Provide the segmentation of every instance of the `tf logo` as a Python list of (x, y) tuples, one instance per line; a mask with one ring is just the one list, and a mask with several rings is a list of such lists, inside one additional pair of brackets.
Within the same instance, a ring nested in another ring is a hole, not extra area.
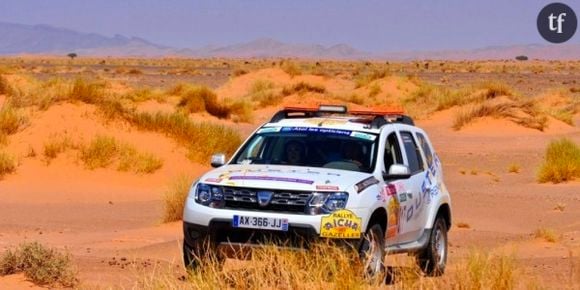
[(575, 33), (577, 26), (577, 20), (575, 12), (568, 5), (561, 3), (553, 3), (544, 7), (540, 12), (537, 19), (537, 27), (540, 34), (547, 41), (554, 43), (563, 43), (570, 39)]

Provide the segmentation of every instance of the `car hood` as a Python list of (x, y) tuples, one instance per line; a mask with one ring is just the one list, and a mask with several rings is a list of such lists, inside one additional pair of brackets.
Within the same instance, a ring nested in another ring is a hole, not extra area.
[(277, 189), (307, 191), (346, 191), (355, 184), (371, 176), (372, 174), (352, 171), (322, 168), (273, 165), (226, 165), (209, 172), (200, 178), (199, 182), (229, 186), (235, 186), (253, 188)]

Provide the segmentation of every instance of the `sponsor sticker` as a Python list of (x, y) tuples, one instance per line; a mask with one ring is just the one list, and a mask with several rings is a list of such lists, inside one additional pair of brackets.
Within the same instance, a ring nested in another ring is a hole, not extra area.
[(279, 132), (281, 129), (281, 127), (265, 127), (260, 129), (256, 132), (259, 134), (262, 133), (266, 133)]
[(352, 132), (352, 131), (348, 130), (336, 129), (327, 128), (309, 127), (282, 127), (281, 132), (286, 133), (313, 133), (324, 134), (335, 135), (350, 136)]
[(231, 180), (257, 180), (276, 181), (287, 182), (296, 183), (309, 184), (313, 184), (314, 182), (315, 181), (302, 179), (294, 178), (281, 177), (265, 176), (252, 176), (246, 175), (244, 176), (232, 176), (228, 178)]
[(333, 185), (316, 185), (316, 189), (319, 190), (339, 190), (339, 186)]
[(354, 130), (351, 134), (351, 137), (373, 141), (375, 140), (377, 136), (372, 134), (365, 133), (359, 132), (354, 132)]
[(332, 213), (329, 215), (321, 217), (321, 223), (320, 236), (327, 238), (352, 239), (357, 239), (361, 237), (362, 218), (356, 216), (353, 212), (349, 210), (344, 209)]
[(207, 178), (203, 181), (208, 182), (215, 183), (219, 183), (223, 180), (220, 178)]

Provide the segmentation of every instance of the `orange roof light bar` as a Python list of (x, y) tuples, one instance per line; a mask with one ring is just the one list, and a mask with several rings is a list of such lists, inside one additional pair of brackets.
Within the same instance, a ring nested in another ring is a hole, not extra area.
[(304, 106), (290, 106), (284, 107), (284, 110), (290, 112), (316, 112), (349, 114), (354, 115), (379, 116), (398, 115), (403, 115), (404, 111), (400, 108), (365, 108), (361, 109), (349, 110), (346, 105), (330, 105), (326, 105)]
[(344, 105), (318, 105), (314, 106), (290, 106), (284, 107), (285, 112), (286, 111), (293, 112), (316, 112), (337, 113), (347, 113), (347, 107)]
[(350, 110), (349, 113), (353, 115), (358, 115), (377, 116), (398, 115), (403, 115), (404, 113), (403, 109), (397, 108), (384, 108), (380, 109), (368, 109)]

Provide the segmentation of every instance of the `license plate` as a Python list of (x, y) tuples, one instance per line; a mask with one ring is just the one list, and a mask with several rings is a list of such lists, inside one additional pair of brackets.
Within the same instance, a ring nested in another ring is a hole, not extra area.
[(241, 228), (262, 229), (269, 230), (288, 231), (288, 219), (277, 218), (255, 217), (244, 216), (234, 215), (233, 217), (232, 226), (235, 228)]

